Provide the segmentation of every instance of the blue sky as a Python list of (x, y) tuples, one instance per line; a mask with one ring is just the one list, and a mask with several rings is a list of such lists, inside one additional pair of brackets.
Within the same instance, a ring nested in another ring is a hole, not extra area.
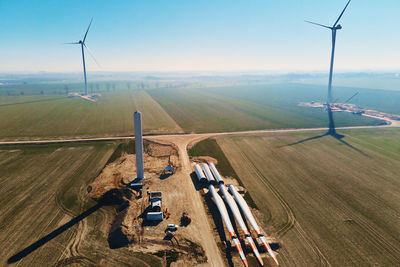
[[(327, 70), (329, 65), (331, 38), (330, 31), (304, 23), (305, 19), (325, 24), (333, 24), (347, 0), (228, 0), (144, 0), (140, 1), (80, 0), (0, 0), (0, 72), (19, 71), (81, 71), (81, 56), (79, 46), (65, 45), (61, 43), (77, 41), (82, 38), (92, 16), (94, 20), (87, 39), (87, 44), (101, 64), (101, 69), (88, 57), (87, 62), (89, 71), (197, 71), (201, 70), (232, 71), (240, 70), (299, 71)], [(353, 0), (341, 21), (343, 28), (338, 34), (335, 68), (339, 71), (360, 70), (400, 70), (400, 0)]]

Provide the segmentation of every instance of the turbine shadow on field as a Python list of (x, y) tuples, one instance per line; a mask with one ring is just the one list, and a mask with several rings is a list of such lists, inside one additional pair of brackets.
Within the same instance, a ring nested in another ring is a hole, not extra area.
[(7, 262), (10, 264), (10, 263), (14, 263), (20, 260), (28, 255), (45, 244), (64, 232), (88, 216), (96, 211), (101, 207), (104, 205), (102, 204), (98, 203), (72, 219), (68, 222), (58, 228), (47, 235), (38, 240), (16, 254), (9, 258)]
[(369, 157), (368, 155), (361, 150), (357, 148), (352, 145), (341, 139), (336, 139), (340, 142), (350, 148), (356, 151), (365, 156)]
[(350, 148), (365, 156), (369, 156), (367, 154), (342, 139), (346, 136), (336, 133), (331, 133), (331, 131), (328, 131), (328, 132), (324, 134), (311, 137), (304, 139), (301, 140), (296, 142), (281, 146), (278, 148), (284, 147), (297, 145), (303, 143), (314, 140), (322, 138), (328, 136), (330, 136)]
[(296, 142), (281, 146), (280, 145), (280, 149), (282, 147), (292, 146), (303, 143), (313, 140), (318, 139), (324, 137), (328, 135), (328, 133), (326, 133), (322, 135), (319, 135), (311, 137), (304, 139), (301, 140)]
[(41, 238), (27, 247), (10, 257), (7, 261), (8, 264), (14, 263), (22, 259), (34, 251), (61, 234), (90, 215), (95, 212), (99, 209), (104, 206), (109, 206), (119, 204), (121, 204), (121, 195), (119, 191), (114, 189), (107, 192), (99, 199), (97, 204), (88, 209), (75, 217), (66, 223), (45, 236)]

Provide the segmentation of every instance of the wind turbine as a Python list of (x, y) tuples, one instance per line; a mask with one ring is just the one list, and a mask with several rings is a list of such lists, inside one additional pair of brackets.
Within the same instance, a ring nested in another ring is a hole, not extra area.
[[(79, 40), (78, 42), (68, 43), (66, 44), (77, 44), (81, 45), (82, 57), (83, 62), (83, 66), (85, 85), (85, 95), (88, 95), (87, 83), (86, 68), (85, 61), (85, 57), (84, 48), (86, 48), (90, 54), (89, 48), (87, 47), (85, 43), (87, 35), (93, 20), (93, 18), (92, 18), (89, 25), (83, 38), (83, 40)], [(98, 64), (96, 60), (94, 59), (97, 64)], [(93, 55), (92, 57), (94, 58)]]
[(336, 132), (331, 107), (330, 105), (332, 101), (332, 78), (333, 72), (334, 56), (335, 52), (336, 34), (337, 30), (338, 30), (342, 29), (342, 25), (338, 24), (341, 18), (351, 1), (352, 0), (349, 0), (346, 5), (345, 7), (332, 27), (331, 27), (313, 22), (309, 21), (304, 21), (308, 23), (309, 23), (326, 28), (331, 30), (332, 34), (332, 48), (330, 66), (329, 81), (328, 88), (327, 105), (329, 120), (329, 129), (327, 134), (334, 136), (338, 136)]

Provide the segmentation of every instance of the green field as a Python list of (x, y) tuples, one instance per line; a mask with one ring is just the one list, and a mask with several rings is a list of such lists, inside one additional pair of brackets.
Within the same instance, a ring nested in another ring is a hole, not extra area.
[(95, 137), (133, 135), (133, 112), (137, 109), (141, 111), (143, 115), (143, 125), (144, 133), (174, 133), (182, 131), (173, 119), (144, 91), (133, 91), (122, 93), (104, 93), (98, 102), (92, 102), (76, 98), (74, 99), (61, 96), (34, 96), (0, 97), (0, 140), (18, 140), (48, 138), (54, 138), (56, 139), (74, 137)]
[(341, 142), (331, 137), (327, 136), (296, 144), (296, 142), (321, 134), (317, 132), (298, 133), (282, 133), (218, 137), (217, 141), (237, 174), (250, 193), (263, 215), (264, 230), (277, 239), (281, 246), (278, 257), (283, 266), (314, 266), (318, 265), (345, 266), (398, 266), (400, 262), (400, 177), (400, 129), (372, 129), (370, 130), (354, 130), (340, 131), (347, 136)]
[[(315, 100), (312, 96), (318, 95), (322, 96), (322, 92), (316, 91), (310, 91), (301, 88), (294, 93), (279, 84), (277, 87), (263, 86), (233, 87), (227, 87), (192, 89), (154, 89), (147, 91), (186, 132), (217, 132), (261, 129), (327, 127), (327, 113), (321, 110), (297, 106), (299, 102)], [(379, 120), (363, 117), (341, 112), (335, 114), (335, 119), (338, 126), (367, 125), (375, 125)]]
[[(115, 216), (115, 208), (110, 206), (97, 207), (95, 202), (87, 197), (87, 186), (92, 179), (97, 176), (115, 149), (116, 143), (94, 143), (90, 144), (0, 147), (0, 211), (2, 215), (0, 219), (0, 265), (5, 266), (12, 255), (20, 255), (13, 259), (19, 259), (12, 265), (27, 266), (64, 266), (68, 265), (81, 266), (161, 266), (158, 258), (148, 255), (131, 251), (126, 248), (116, 249), (110, 249), (107, 240), (109, 228)], [(82, 219), (70, 224), (70, 220), (80, 216)], [(39, 240), (40, 246), (30, 246)], [(29, 251), (29, 253), (17, 254), (22, 251)]]
[[(152, 83), (117, 81), (102, 81), (92, 86), (103, 95), (96, 103), (76, 98), (69, 98), (62, 94), (63, 85), (58, 83), (32, 84), (1, 88), (0, 95), (0, 141), (19, 140), (76, 138), (81, 137), (99, 137), (133, 135), (133, 123), (132, 114), (137, 108), (143, 113), (144, 133), (148, 134), (194, 132), (199, 133), (284, 128), (310, 128), (327, 126), (327, 114), (323, 110), (297, 106), (301, 101), (324, 101), (326, 91), (323, 86), (298, 84), (272, 84), (240, 86), (231, 85), (216, 87), (205, 86), (201, 88), (157, 87)], [(343, 100), (361, 89), (359, 94), (352, 102), (365, 107), (396, 113), (398, 109), (397, 104), (400, 99), (400, 92), (368, 89), (340, 88), (333, 90)], [(376, 125), (379, 120), (342, 112), (334, 112), (336, 126)], [(68, 84), (71, 90), (80, 86), (76, 84)], [(5, 97), (7, 90), (11, 90), (13, 94)], [(14, 95), (19, 89), (24, 95)], [(40, 95), (41, 89), (46, 90)]]
[[(291, 113), (296, 113), (307, 118), (319, 119), (319, 116), (314, 109), (298, 107), (297, 104), (300, 102), (308, 102), (312, 101), (321, 102), (326, 102), (326, 86), (321, 85), (288, 83), (282, 83), (280, 84), (257, 85), (251, 86), (238, 86), (214, 88), (208, 88), (207, 91), (215, 93), (222, 96), (245, 100), (270, 107), (278, 108)], [(361, 107), (369, 109), (373, 109), (389, 113), (400, 114), (400, 110), (398, 106), (400, 99), (400, 91), (372, 89), (353, 87), (339, 87), (335, 86), (333, 89), (333, 101), (342, 103), (358, 92), (356, 96), (351, 99), (349, 103), (355, 104)], [(342, 121), (339, 117), (338, 121), (341, 125), (348, 122)]]

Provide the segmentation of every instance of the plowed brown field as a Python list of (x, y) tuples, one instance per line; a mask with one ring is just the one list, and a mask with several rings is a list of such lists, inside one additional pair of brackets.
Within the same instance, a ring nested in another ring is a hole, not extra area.
[(278, 260), (285, 266), (399, 266), (400, 259), (400, 131), (396, 129), (377, 129), (375, 130), (354, 130), (342, 131), (347, 135), (340, 141), (330, 136), (312, 139), (301, 143), (296, 142), (319, 135), (315, 133), (298, 133), (262, 134), (235, 136), (221, 136), (216, 139), (236, 172), (249, 191), (256, 204), (264, 214), (264, 231), (277, 238), (282, 247), (279, 251)]

